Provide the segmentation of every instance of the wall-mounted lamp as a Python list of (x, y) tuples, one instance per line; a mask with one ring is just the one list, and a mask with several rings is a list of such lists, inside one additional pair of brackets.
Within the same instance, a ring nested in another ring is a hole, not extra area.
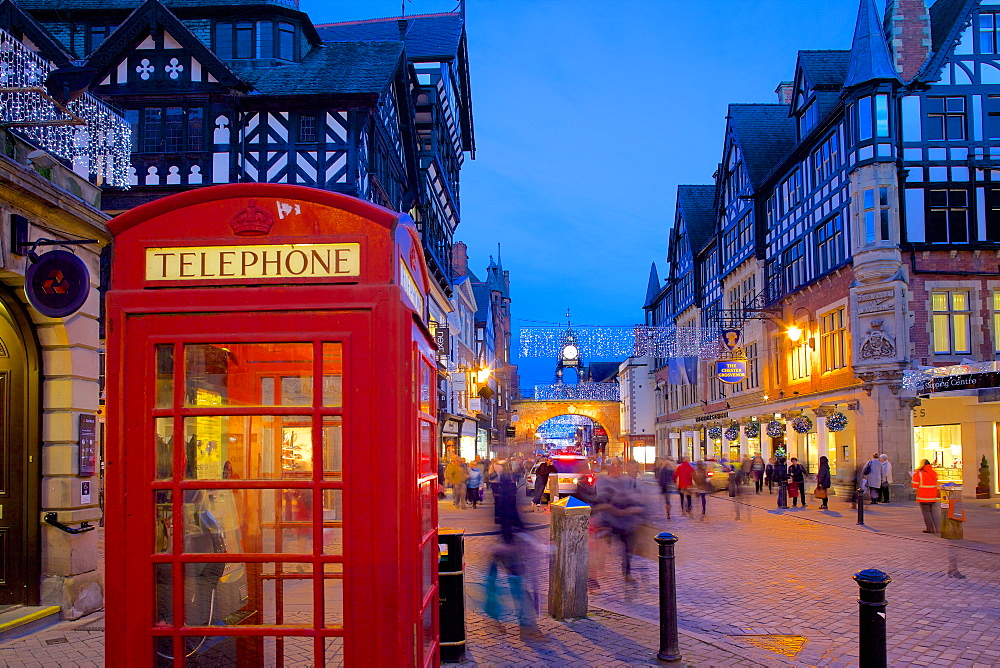
[[(799, 342), (805, 333), (811, 348), (815, 349), (816, 346), (812, 330), (812, 313), (807, 309), (803, 307), (797, 307), (792, 315), (792, 323), (786, 329), (786, 334), (793, 343)], [(797, 324), (796, 316), (799, 311), (804, 311), (807, 315), (806, 326), (805, 330)]]
[(492, 370), (487, 366), (481, 368), (476, 371), (477, 376), (477, 380), (480, 384), (485, 383), (489, 380)]

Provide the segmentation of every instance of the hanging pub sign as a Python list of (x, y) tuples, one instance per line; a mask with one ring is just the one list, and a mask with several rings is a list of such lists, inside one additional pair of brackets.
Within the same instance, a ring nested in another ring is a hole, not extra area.
[(737, 329), (723, 329), (721, 333), (722, 340), (727, 349), (731, 352), (738, 348), (741, 344), (742, 334), (741, 330)]
[(72, 253), (61, 250), (54, 250), (41, 255), (38, 260), (30, 264), (27, 270), (25, 280), (25, 290), (28, 301), (39, 313), (52, 318), (62, 318), (75, 313), (85, 302), (90, 290), (90, 278), (88, 269), (82, 259)]
[(720, 360), (716, 362), (716, 375), (719, 380), (726, 383), (734, 384), (743, 381), (747, 375), (747, 359), (736, 359), (734, 360)]

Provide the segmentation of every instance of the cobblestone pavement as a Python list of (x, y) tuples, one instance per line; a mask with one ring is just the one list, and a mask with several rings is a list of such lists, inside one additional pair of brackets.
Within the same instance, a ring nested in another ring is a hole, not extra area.
[[(850, 576), (862, 568), (878, 568), (890, 574), (887, 615), (889, 664), (893, 666), (1000, 666), (1000, 513), (995, 503), (967, 504), (966, 540), (950, 541), (922, 533), (919, 510), (909, 501), (866, 508), (866, 526), (857, 526), (855, 511), (841, 498), (832, 499), (830, 512), (807, 509), (776, 510), (773, 495), (710, 496), (705, 518), (680, 516), (675, 499), (673, 520), (666, 520), (661, 497), (646, 485), (651, 525), (679, 536), (676, 548), (680, 648), (685, 664), (699, 666), (857, 666), (857, 586)], [(468, 649), (465, 666), (603, 666), (654, 665), (658, 641), (657, 575), (654, 562), (636, 556), (633, 584), (621, 577), (617, 557), (597, 542), (592, 548), (593, 574), (589, 618), (559, 623), (543, 614), (539, 616), (540, 637), (522, 637), (511, 613), (500, 627), (482, 612), (483, 586), (491, 545), (497, 541), (490, 502), (476, 511), (454, 509), (449, 500), (441, 504), (441, 526), (465, 526)], [(103, 666), (103, 618), (100, 613), (74, 622), (62, 622), (40, 632), (0, 645), (0, 666)], [(535, 559), (541, 610), (546, 609), (548, 514), (524, 513), (537, 543)]]

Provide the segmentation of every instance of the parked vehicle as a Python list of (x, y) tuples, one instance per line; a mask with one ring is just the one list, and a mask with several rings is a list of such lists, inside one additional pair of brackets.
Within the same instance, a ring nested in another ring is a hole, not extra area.
[(723, 465), (715, 460), (705, 460), (707, 471), (707, 476), (715, 491), (723, 490), (728, 488), (731, 471), (729, 467)]
[[(558, 476), (559, 482), (559, 497), (575, 494), (578, 490), (579, 483), (582, 477), (585, 484), (593, 486), (596, 478), (590, 463), (586, 457), (578, 455), (560, 455), (550, 458), (557, 472), (550, 474), (550, 482), (553, 475)], [(538, 463), (531, 468), (527, 476), (525, 494), (530, 496), (534, 493), (535, 473)]]

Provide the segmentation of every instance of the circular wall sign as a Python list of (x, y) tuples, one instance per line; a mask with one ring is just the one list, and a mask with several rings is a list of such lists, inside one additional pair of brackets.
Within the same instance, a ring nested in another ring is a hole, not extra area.
[(66, 317), (77, 311), (85, 302), (90, 290), (90, 277), (86, 265), (77, 255), (63, 250), (55, 250), (46, 253), (28, 267), (25, 280), (25, 290), (29, 303), (43, 315), (54, 318)]

